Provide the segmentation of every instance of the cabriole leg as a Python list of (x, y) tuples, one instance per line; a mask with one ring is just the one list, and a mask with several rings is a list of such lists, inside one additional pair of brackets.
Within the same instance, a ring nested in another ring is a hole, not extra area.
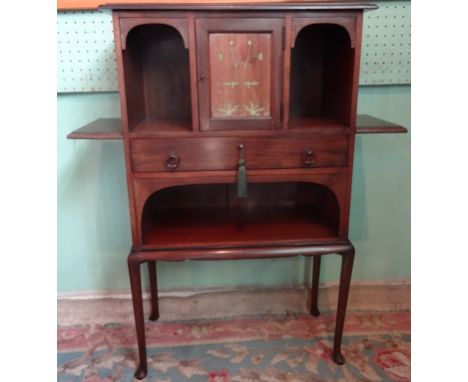
[(354, 256), (354, 248), (352, 248), (348, 251), (341, 254), (342, 258), (342, 262), (340, 278), (339, 292), (337, 310), (335, 329), (333, 349), (333, 359), (336, 364), (341, 365), (345, 364), (345, 359), (341, 353), (341, 347), (343, 330), (348, 297), (352, 272)]
[(147, 375), (147, 362), (146, 349), (145, 332), (144, 317), (142, 295), (140, 264), (139, 260), (134, 258), (131, 253), (128, 258), (128, 263), (131, 287), (134, 314), (138, 346), (139, 358), (139, 365), (135, 373), (135, 378), (141, 380)]
[(157, 282), (156, 261), (148, 261), (148, 266), (150, 286), (151, 304), (151, 313), (149, 317), (150, 321), (156, 321), (159, 317), (158, 295)]
[(312, 277), (311, 298), (311, 302), (310, 311), (313, 316), (319, 316), (320, 313), (318, 309), (318, 294), (320, 274), (321, 255), (313, 256), (313, 273)]

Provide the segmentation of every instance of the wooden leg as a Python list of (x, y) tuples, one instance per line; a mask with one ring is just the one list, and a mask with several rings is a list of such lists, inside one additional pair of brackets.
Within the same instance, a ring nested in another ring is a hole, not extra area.
[(318, 293), (319, 285), (320, 271), (321, 259), (321, 255), (313, 256), (313, 274), (312, 279), (311, 298), (311, 302), (310, 311), (313, 316), (319, 316), (320, 313), (318, 309)]
[(342, 258), (342, 262), (340, 278), (339, 292), (337, 310), (335, 329), (333, 349), (333, 359), (336, 364), (341, 365), (345, 364), (345, 359), (341, 353), (341, 347), (343, 330), (346, 310), (349, 291), (352, 272), (354, 256), (354, 248), (352, 248), (348, 251), (341, 254)]
[(158, 294), (157, 284), (156, 261), (148, 261), (148, 266), (150, 286), (151, 304), (151, 313), (149, 317), (150, 321), (156, 321), (159, 317)]
[(130, 254), (128, 258), (128, 263), (131, 287), (134, 314), (139, 354), (139, 366), (135, 373), (135, 378), (141, 380), (147, 375), (147, 362), (146, 351), (145, 330), (141, 283), (140, 262), (137, 260)]

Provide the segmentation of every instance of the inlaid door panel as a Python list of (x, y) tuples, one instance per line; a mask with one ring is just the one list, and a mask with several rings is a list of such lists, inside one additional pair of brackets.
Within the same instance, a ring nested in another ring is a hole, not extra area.
[(197, 19), (198, 68), (201, 130), (243, 129), (269, 129), (280, 128), (280, 80), (283, 19), (213, 19)]

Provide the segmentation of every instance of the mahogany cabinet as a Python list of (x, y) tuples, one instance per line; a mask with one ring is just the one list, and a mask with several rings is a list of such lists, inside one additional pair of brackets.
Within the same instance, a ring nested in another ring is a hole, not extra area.
[(128, 260), (139, 350), (139, 366), (135, 376), (141, 380), (147, 373), (144, 323), (141, 289), (141, 263), (148, 263), (151, 291), (152, 309), (150, 320), (158, 319), (156, 261), (246, 259), (297, 256), (314, 256), (310, 312), (318, 316), (317, 303), (321, 255), (336, 254), (342, 257), (342, 263), (334, 342), (333, 359), (338, 365), (345, 362), (340, 350), (345, 313), (355, 250), (348, 238), (349, 215), (355, 135), (361, 132), (405, 132), (404, 128), (366, 116), (358, 117), (356, 113), (363, 12), (377, 7), (364, 2), (311, 2), (246, 5), (121, 5), (107, 5), (112, 8), (122, 116), (121, 120), (99, 120), (70, 134), (70, 138), (123, 139), (124, 143), (133, 244)]

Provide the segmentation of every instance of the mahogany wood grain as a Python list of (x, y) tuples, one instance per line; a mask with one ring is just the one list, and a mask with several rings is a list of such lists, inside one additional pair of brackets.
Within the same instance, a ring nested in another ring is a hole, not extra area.
[(143, 233), (144, 247), (159, 248), (197, 248), (230, 247), (264, 245), (308, 244), (320, 241), (330, 242), (337, 239), (339, 233), (324, 218), (317, 216), (316, 212), (305, 207), (270, 206), (272, 207), (258, 207), (248, 210), (242, 207), (220, 208), (199, 208), (180, 210), (171, 209), (154, 214), (150, 222)]
[(351, 248), (341, 253), (342, 261), (339, 286), (339, 290), (335, 328), (333, 344), (333, 359), (336, 364), (341, 365), (345, 364), (345, 359), (341, 351), (341, 347), (344, 324), (351, 279), (354, 257), (355, 253), (354, 248), (351, 244)]
[(366, 1), (353, 1), (315, 0), (291, 2), (285, 1), (269, 1), (259, 0), (255, 3), (250, 0), (223, 1), (199, 0), (185, 1), (182, 3), (174, 3), (170, 1), (161, 1), (155, 2), (150, 0), (144, 1), (132, 4), (126, 1), (123, 4), (118, 2), (106, 3), (99, 7), (116, 10), (175, 11), (208, 11), (212, 12), (221, 11), (228, 11), (249, 12), (253, 10), (261, 12), (270, 11), (299, 11), (303, 12), (312, 11), (335, 10), (368, 10), (377, 9), (377, 6)]
[[(358, 88), (358, 82), (355, 82), (356, 77), (354, 72), (356, 44), (355, 35), (351, 35), (351, 41), (345, 30), (340, 25), (330, 24), (325, 38), (323, 79), (324, 83), (323, 92), (323, 104), (322, 115), (330, 117), (347, 126), (352, 126), (352, 114), (351, 110), (354, 100), (357, 99), (357, 93), (354, 95), (354, 87)], [(356, 17), (352, 17), (351, 21), (354, 25)], [(359, 53), (356, 57), (360, 58)]]
[(147, 249), (134, 247), (129, 257), (132, 257), (134, 261), (144, 262), (149, 261), (174, 261), (197, 260), (238, 260), (276, 258), (284, 258), (302, 256), (311, 256), (335, 254), (339, 254), (350, 250), (351, 243), (347, 240), (342, 241), (324, 242), (303, 245), (269, 246), (256, 246), (216, 248), (190, 248), (173, 250), (169, 249)]
[(320, 275), (321, 259), (321, 255), (313, 256), (313, 273), (312, 277), (311, 296), (311, 300), (310, 311), (312, 316), (319, 316), (320, 314), (318, 307), (318, 299), (319, 283)]
[(282, 118), (282, 129), (284, 130), (288, 129), (289, 124), (290, 96), (289, 98), (290, 90), (291, 60), (291, 54), (290, 54), (292, 47), (291, 48), (292, 40), (291, 36), (292, 30), (292, 15), (288, 13), (285, 17), (284, 36), (284, 51), (285, 53), (283, 59), (283, 76), (282, 81), (283, 91), (281, 105), (280, 114)]
[[(294, 124), (293, 119), (329, 118), (344, 126), (350, 126), (350, 109), (352, 101), (353, 69), (354, 56), (348, 33), (342, 26), (333, 24), (334, 18), (319, 17), (311, 20), (311, 24), (304, 24), (301, 18), (293, 19), (293, 23), (298, 20), (300, 31), (295, 40), (295, 46), (291, 51), (291, 63), (289, 109), (289, 122)], [(348, 17), (354, 24), (354, 17)]]
[(404, 127), (385, 127), (381, 126), (381, 127), (372, 128), (364, 127), (357, 127), (356, 130), (356, 134), (404, 134), (408, 132), (408, 130)]
[[(347, 85), (350, 92), (349, 108), (347, 110), (349, 114), (347, 117), (349, 121), (351, 133), (349, 141), (348, 162), (348, 172), (346, 175), (346, 191), (345, 202), (343, 210), (344, 218), (342, 222), (342, 229), (346, 232), (348, 232), (350, 219), (351, 199), (352, 181), (354, 157), (355, 137), (355, 128), (357, 108), (358, 93), (361, 52), (362, 38), (362, 20), (363, 16), (362, 12), (357, 14), (356, 19), (355, 32), (356, 34), (355, 45), (353, 53), (349, 55), (348, 70), (352, 67), (352, 70), (348, 79)], [(351, 57), (355, 61), (351, 62)]]
[[(255, 132), (255, 136), (275, 136), (279, 137), (285, 135), (291, 136), (297, 134), (303, 135), (308, 132), (315, 134), (349, 134), (349, 129), (329, 118), (296, 118), (289, 122), (289, 131), (285, 132), (279, 131), (259, 131)], [(181, 137), (192, 137), (193, 135), (190, 131), (190, 121), (184, 120), (167, 120), (153, 121), (143, 120), (130, 133), (130, 137), (135, 138), (152, 138), (162, 136), (170, 137), (175, 135)], [(67, 139), (92, 139), (113, 140), (122, 139), (122, 120), (119, 118), (100, 118), (78, 129), (67, 135)], [(385, 134), (406, 133), (409, 131), (405, 127), (370, 116), (366, 115), (357, 115), (356, 130), (356, 134)], [(204, 132), (203, 136), (252, 136), (252, 132)]]
[(224, 137), (240, 137), (244, 138), (261, 137), (279, 138), (288, 137), (305, 138), (308, 136), (316, 137), (320, 135), (351, 135), (351, 129), (339, 124), (332, 120), (320, 118), (316, 119), (312, 118), (308, 120), (299, 121), (295, 124), (293, 129), (263, 130), (232, 130), (195, 131), (188, 131), (187, 121), (179, 120), (164, 120), (154, 121), (142, 120), (129, 134), (130, 138), (140, 139), (163, 138), (181, 138)]
[(206, 242), (208, 246), (219, 244), (230, 245), (245, 241), (251, 243), (287, 242), (295, 239), (299, 241), (337, 237), (340, 223), (339, 203), (331, 189), (319, 184), (300, 182), (284, 182), (270, 183), (263, 182), (250, 184), (247, 198), (237, 198), (235, 184), (199, 184), (174, 187), (163, 189), (155, 193), (146, 201), (142, 216), (143, 243), (150, 245), (153, 241), (153, 235), (159, 246), (174, 247)]
[(200, 131), (199, 120), (199, 110), (198, 87), (197, 60), (196, 38), (195, 27), (195, 17), (193, 12), (189, 12), (188, 15), (189, 31), (188, 29), (189, 37), (189, 50), (190, 72), (190, 87), (191, 97), (192, 119), (192, 130), (196, 132)]
[[(142, 68), (144, 79), (143, 87), (145, 96), (146, 118), (150, 120), (168, 119), (191, 120), (190, 74), (189, 65), (189, 55), (179, 31), (171, 27), (159, 24), (140, 26), (140, 36), (142, 47)], [(186, 25), (187, 20), (183, 20)]]
[[(287, 205), (292, 206), (302, 201), (300, 205), (312, 205), (320, 213), (317, 217), (325, 218), (326, 223), (337, 229), (339, 240), (348, 237), (342, 222), (346, 220), (344, 213), (344, 207), (345, 184), (342, 179), (345, 172), (332, 171), (328, 168), (324, 168), (321, 174), (319, 169), (291, 171), (252, 170), (249, 174), (249, 197), (244, 201), (255, 211), (256, 206), (261, 206), (258, 195), (279, 205), (282, 199), (289, 195), (289, 199), (283, 199)], [(186, 209), (194, 208), (192, 204), (183, 203), (183, 200), (196, 202), (195, 206), (212, 207), (218, 207), (223, 209), (227, 212), (226, 206), (240, 206), (237, 198), (233, 198), (227, 190), (235, 185), (236, 177), (236, 172), (225, 172), (213, 171), (214, 176), (205, 175), (201, 176), (195, 171), (192, 177), (187, 177), (187, 173), (167, 173), (167, 177), (160, 177), (149, 179), (135, 179), (134, 183), (136, 207), (136, 219), (134, 229), (139, 238), (133, 245), (143, 246), (145, 228), (152, 226), (153, 206), (171, 206)], [(294, 187), (299, 182), (305, 185), (300, 189), (291, 195), (287, 187)], [(306, 199), (298, 199), (305, 192), (311, 199)], [(255, 189), (268, 187), (256, 194)], [(167, 194), (172, 195), (171, 202), (167, 201)], [(294, 235), (294, 233), (284, 233), (284, 235)], [(212, 190), (215, 186), (222, 189)], [(326, 193), (324, 189), (331, 191)]]
[[(122, 133), (124, 144), (124, 149), (125, 163), (127, 178), (127, 185), (129, 209), (131, 226), (132, 242), (136, 242), (140, 239), (136, 229), (137, 223), (135, 204), (134, 185), (132, 180), (130, 148), (128, 144), (129, 140), (129, 125), (132, 118), (132, 114), (128, 107), (127, 96), (132, 93), (132, 89), (127, 89), (127, 81), (131, 80), (128, 86), (132, 87), (131, 76), (130, 79), (125, 71), (124, 73), (124, 61), (132, 60), (131, 56), (124, 56), (121, 44), (121, 39), (119, 15), (117, 12), (113, 12), (112, 16), (113, 20), (114, 36), (116, 61), (119, 89), (119, 93), (120, 107), (122, 119)], [(137, 73), (137, 78), (139, 77)]]
[(144, 322), (144, 316), (142, 296), (141, 273), (140, 262), (135, 256), (128, 256), (128, 263), (129, 273), (131, 288), (134, 316), (136, 325), (136, 329), (139, 357), (139, 365), (135, 373), (135, 377), (138, 379), (143, 379), (147, 374), (147, 367), (146, 346)]
[(136, 379), (143, 379), (147, 374), (146, 346), (140, 271), (140, 264), (144, 262), (153, 262), (157, 260), (170, 261), (180, 261), (189, 259), (196, 260), (246, 259), (276, 258), (298, 256), (319, 256), (338, 253), (342, 255), (342, 265), (338, 303), (336, 319), (333, 352), (333, 358), (336, 363), (341, 365), (345, 362), (341, 349), (342, 335), (354, 255), (354, 249), (349, 241), (336, 241), (332, 243), (318, 243), (311, 245), (304, 245), (265, 247), (266, 246), (253, 247), (209, 249), (161, 250), (151, 250), (143, 251), (133, 248), (128, 259), (135, 319), (139, 356), (139, 365), (135, 373)]
[(205, 171), (231, 169), (237, 169), (239, 157), (239, 145), (244, 144), (244, 155), (248, 169), (275, 168), (285, 168), (306, 167), (302, 161), (302, 154), (310, 148), (315, 154), (317, 159), (313, 167), (338, 166), (346, 166), (348, 136), (339, 135), (335, 136), (324, 136), (301, 138), (238, 138), (234, 137), (218, 138), (174, 138), (146, 139), (132, 139), (130, 143), (132, 155), (132, 167), (135, 172), (170, 171), (166, 166), (166, 161), (172, 152), (182, 159), (177, 171)]
[(148, 261), (149, 284), (151, 300), (151, 313), (149, 317), (150, 321), (155, 321), (159, 319), (159, 310), (158, 297), (157, 278), (156, 261)]
[[(350, 127), (354, 134), (355, 130), (357, 111), (359, 84), (360, 65), (361, 57), (362, 42), (363, 24), (363, 12), (357, 12), (355, 18), (355, 39), (353, 57), (354, 61), (352, 67), (353, 65), (352, 82), (352, 89), (349, 112)], [(350, 146), (354, 150), (354, 140)]]
[(294, 118), (322, 117), (323, 67), (323, 36), (316, 33), (311, 33), (321, 27), (320, 25), (306, 28), (301, 33), (295, 44), (295, 48), (291, 50), (290, 92), (289, 99), (289, 117), (290, 123)]
[(310, 15), (313, 17), (307, 17), (307, 14), (301, 14), (300, 17), (295, 17), (292, 22), (291, 41), (291, 48), (295, 48), (296, 39), (300, 31), (304, 28), (310, 25), (319, 24), (328, 24), (339, 25), (346, 29), (350, 40), (351, 48), (355, 48), (356, 34), (355, 30), (356, 18), (356, 14), (349, 14), (345, 16), (337, 17), (336, 11), (334, 14), (325, 15), (323, 14), (316, 14)]
[[(151, 18), (155, 22), (148, 25), (145, 17), (145, 23), (134, 27), (128, 32), (126, 49), (122, 51), (123, 61), (123, 73), (126, 85), (126, 101), (129, 129), (132, 130), (137, 126), (148, 121), (157, 130), (166, 130), (171, 127), (175, 127), (177, 132), (180, 125), (172, 121), (188, 121), (184, 125), (189, 132), (191, 128), (191, 108), (189, 55), (179, 31), (172, 26), (168, 24), (167, 18)], [(183, 30), (182, 25), (187, 29), (187, 20), (178, 19), (177, 26)]]
[(167, 25), (172, 27), (176, 29), (179, 33), (183, 40), (185, 48), (189, 49), (188, 35), (187, 18), (182, 16), (183, 17), (171, 17), (173, 18), (165, 17), (145, 17), (123, 18), (120, 19), (120, 28), (122, 49), (125, 50), (126, 48), (127, 35), (132, 29), (138, 26), (148, 24), (154, 24)]
[(102, 139), (117, 140), (122, 139), (122, 128), (121, 119), (102, 118), (94, 121), (78, 129), (67, 135), (67, 139)]
[[(115, 0), (110, 4), (100, 0), (57, 0), (57, 9), (61, 11), (70, 10), (96, 9), (100, 7), (117, 9), (119, 6), (123, 9), (141, 9), (145, 7), (153, 9), (156, 7), (167, 9), (168, 6), (174, 9), (174, 0)], [(184, 0), (184, 5), (177, 5), (177, 10), (183, 9), (187, 9), (190, 4), (194, 4), (194, 8), (199, 9), (201, 4), (206, 4), (205, 7), (210, 7), (210, 9), (218, 5), (232, 8), (236, 3), (238, 8), (243, 4), (248, 4), (244, 8), (252, 4), (252, 0)], [(360, 3), (364, 9), (375, 9), (376, 7), (365, 2), (334, 2), (328, 6), (328, 9), (332, 7), (342, 7), (342, 9), (349, 9), (347, 7), (357, 7)], [(286, 0), (254, 0), (257, 6), (265, 3), (266, 10), (271, 9), (271, 5), (275, 3), (279, 5), (289, 2)], [(299, 0), (294, 3), (300, 5), (302, 2), (306, 8), (309, 3), (316, 3), (316, 9), (320, 9), (319, 7), (327, 3), (327, 1), (321, 0), (320, 1), (314, 0)], [(310, 5), (307, 7), (310, 9)]]
[[(148, 184), (148, 188), (154, 188), (156, 191), (162, 188), (157, 186), (156, 180), (160, 180), (164, 187), (171, 187), (176, 185), (187, 184), (226, 183), (236, 183), (237, 170), (227, 170), (217, 171), (192, 172), (165, 172), (133, 173), (132, 179), (140, 183)], [(323, 180), (326, 184), (327, 180), (319, 179), (323, 177), (335, 178), (335, 182), (340, 177), (348, 172), (347, 167), (322, 167), (320, 168), (307, 168), (275, 169), (274, 171), (267, 169), (249, 170), (249, 182), (295, 181), (301, 180), (322, 183)]]
[(369, 134), (392, 133), (407, 133), (408, 131), (405, 127), (389, 122), (367, 115), (358, 115), (356, 125), (356, 133), (361, 134)]
[[(144, 119), (146, 114), (145, 107), (145, 100), (143, 88), (144, 78), (144, 73), (142, 63), (142, 45), (139, 36), (142, 27), (133, 31), (127, 37), (128, 47), (123, 51), (121, 44), (120, 24), (118, 16), (114, 15), (114, 38), (116, 38), (116, 55), (119, 78), (119, 93), (125, 92), (125, 97), (121, 97), (121, 103), (125, 101), (125, 109), (122, 110), (123, 118), (126, 119), (125, 127), (127, 131)], [(122, 78), (125, 85), (123, 86), (120, 82)]]

